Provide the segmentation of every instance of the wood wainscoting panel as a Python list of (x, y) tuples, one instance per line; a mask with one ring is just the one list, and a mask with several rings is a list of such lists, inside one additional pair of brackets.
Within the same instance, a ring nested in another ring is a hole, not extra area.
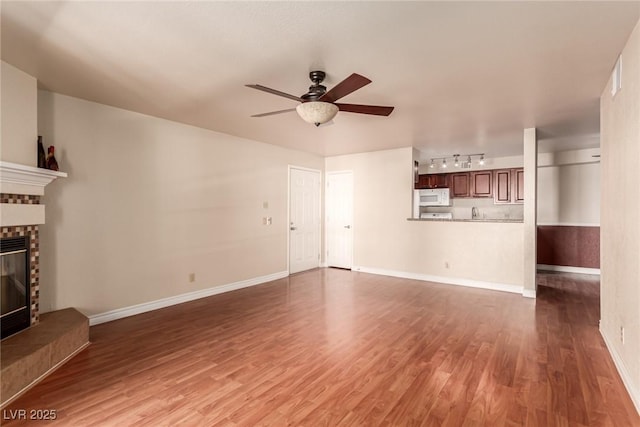
[(600, 268), (600, 227), (594, 226), (545, 225), (537, 227), (537, 263), (539, 264), (588, 268)]

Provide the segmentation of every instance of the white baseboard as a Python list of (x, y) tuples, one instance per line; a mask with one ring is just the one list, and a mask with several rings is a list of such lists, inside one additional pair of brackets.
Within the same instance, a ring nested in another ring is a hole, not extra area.
[(537, 264), (537, 269), (540, 270), (553, 271), (562, 272), (583, 274), (596, 275), (600, 275), (600, 269), (594, 268), (575, 267), (569, 266), (559, 266), (553, 265)]
[(537, 298), (537, 294), (536, 290), (527, 289), (523, 289), (522, 292), (523, 297), (530, 298)]
[(178, 304), (206, 297), (252, 286), (284, 278), (290, 274), (286, 271), (282, 271), (276, 273), (205, 289), (178, 295), (114, 310), (90, 316), (89, 321), (90, 326), (96, 325), (107, 322)]
[(611, 341), (604, 331), (601, 323), (599, 329), (608, 350), (611, 355), (620, 376), (633, 402), (638, 413), (640, 414), (640, 390), (635, 388), (631, 379), (632, 378), (627, 369), (622, 359), (612, 344), (611, 346)]
[(410, 279), (433, 282), (452, 285), (462, 286), (507, 292), (523, 294), (523, 287), (517, 285), (480, 281), (468, 279), (439, 276), (390, 270), (358, 266), (353, 266), (352, 270), (366, 273), (389, 276)]

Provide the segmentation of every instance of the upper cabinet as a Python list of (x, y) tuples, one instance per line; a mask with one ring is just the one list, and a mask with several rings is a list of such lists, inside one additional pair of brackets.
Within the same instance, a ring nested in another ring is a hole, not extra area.
[(489, 170), (484, 171), (470, 172), (471, 182), (471, 197), (479, 198), (484, 197), (492, 197), (493, 191), (493, 171)]
[(416, 189), (422, 189), (445, 188), (449, 187), (449, 174), (422, 174), (424, 175), (419, 175), (419, 179), (417, 184), (415, 186)]
[(450, 197), (457, 198), (470, 197), (471, 184), (470, 181), (470, 173), (467, 172), (463, 173), (455, 173), (451, 174), (451, 184)]
[(513, 180), (514, 188), (514, 192), (513, 203), (524, 203), (524, 171), (521, 167), (520, 169), (514, 169), (514, 176)]
[(518, 204), (524, 202), (524, 172), (523, 168), (513, 169), (486, 170), (467, 172), (444, 173), (419, 175), (419, 181), (414, 185), (416, 189), (450, 188), (450, 198), (494, 198), (494, 204)]
[(466, 198), (468, 197), (477, 198), (491, 197), (493, 193), (493, 189), (492, 185), (493, 179), (493, 171), (489, 170), (484, 171), (452, 173), (450, 177), (451, 198)]
[(434, 175), (429, 175), (428, 189), (429, 188), (445, 188), (449, 187), (449, 175), (447, 174), (432, 174)]
[(511, 203), (511, 169), (505, 169), (501, 170), (496, 170), (494, 173), (494, 181), (495, 185), (494, 192), (494, 203), (498, 204)]
[(504, 169), (494, 171), (494, 203), (499, 204), (519, 204), (524, 202), (524, 170), (521, 168), (517, 169)]

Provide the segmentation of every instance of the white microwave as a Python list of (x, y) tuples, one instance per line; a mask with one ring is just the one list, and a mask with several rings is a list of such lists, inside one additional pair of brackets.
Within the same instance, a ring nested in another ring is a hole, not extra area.
[(426, 206), (450, 206), (450, 194), (448, 188), (438, 188), (436, 189), (428, 189), (414, 190), (414, 204), (421, 207)]

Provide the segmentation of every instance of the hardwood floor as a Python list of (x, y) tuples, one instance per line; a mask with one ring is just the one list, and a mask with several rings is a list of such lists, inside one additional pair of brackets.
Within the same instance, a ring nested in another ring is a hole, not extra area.
[[(272, 425), (321, 426), (415, 426), (640, 426), (640, 420), (598, 332), (598, 282), (579, 276), (541, 275), (537, 301), (506, 293), (420, 282), (333, 269), (320, 269), (294, 275), (289, 278), (92, 327), (91, 346), (3, 411), (4, 418), (17, 409), (56, 409), (57, 418), (46, 425), (105, 426), (147, 425), (242, 426)], [(3, 426), (26, 425), (29, 421), (4, 419)]]

